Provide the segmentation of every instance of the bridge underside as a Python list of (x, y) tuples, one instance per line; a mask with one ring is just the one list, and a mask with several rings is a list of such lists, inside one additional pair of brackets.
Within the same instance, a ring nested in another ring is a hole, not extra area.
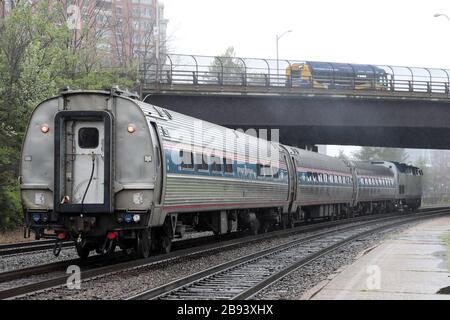
[(280, 129), (280, 142), (291, 145), (332, 144), (437, 149), (450, 149), (450, 102), (441, 100), (409, 99), (379, 99), (372, 97), (324, 96), (297, 96), (283, 97), (275, 95), (214, 95), (162, 93), (148, 95), (146, 102), (231, 128)]

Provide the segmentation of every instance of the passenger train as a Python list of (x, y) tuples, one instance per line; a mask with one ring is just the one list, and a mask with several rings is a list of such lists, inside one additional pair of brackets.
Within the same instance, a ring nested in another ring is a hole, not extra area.
[(44, 101), (35, 108), (28, 125), (22, 148), (20, 184), (27, 236), (33, 231), (37, 238), (54, 238), (56, 243), (70, 240), (75, 242), (78, 254), (84, 259), (94, 250), (100, 253), (111, 253), (118, 246), (141, 257), (148, 257), (152, 251), (169, 252), (173, 238), (183, 236), (186, 226), (198, 231), (209, 230), (219, 235), (246, 229), (255, 234), (269, 229), (290, 227), (299, 222), (316, 219), (339, 219), (363, 214), (380, 213), (396, 210), (416, 210), (421, 204), (421, 169), (405, 164), (387, 161), (360, 162), (343, 160), (265, 140), (140, 101), (132, 95), (114, 88), (109, 91), (86, 91), (64, 90), (58, 96)]

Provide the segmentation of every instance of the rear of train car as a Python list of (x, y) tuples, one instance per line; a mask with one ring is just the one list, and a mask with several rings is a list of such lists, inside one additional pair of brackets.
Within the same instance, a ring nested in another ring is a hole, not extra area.
[(23, 144), (21, 164), (21, 191), (26, 227), (35, 233), (37, 238), (56, 238), (60, 240), (75, 240), (80, 256), (85, 257), (93, 250), (104, 252), (113, 250), (118, 239), (123, 247), (139, 246), (142, 252), (147, 250), (149, 234), (145, 230), (149, 224), (162, 229), (164, 222), (158, 214), (160, 205), (162, 168), (159, 137), (155, 124), (148, 120), (136, 101), (112, 90), (108, 92), (67, 91), (38, 105), (32, 114)]
[(37, 238), (55, 238), (59, 241), (74, 240), (80, 257), (86, 258), (93, 249), (100, 253), (112, 253), (117, 245), (123, 249), (135, 251), (141, 258), (147, 256), (151, 250), (169, 252), (173, 237), (183, 234), (186, 226), (198, 230), (212, 230), (216, 235), (247, 228), (256, 233), (286, 222), (290, 198), (289, 190), (293, 184), (288, 175), (289, 165), (287, 151), (280, 145), (141, 102), (120, 91), (68, 91), (38, 105), (32, 114), (23, 145), (21, 165), (21, 189), (27, 234), (33, 231)]

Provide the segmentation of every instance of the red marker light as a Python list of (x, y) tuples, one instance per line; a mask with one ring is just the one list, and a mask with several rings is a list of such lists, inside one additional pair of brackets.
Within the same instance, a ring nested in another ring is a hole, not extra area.
[(113, 240), (117, 237), (117, 233), (115, 232), (108, 232), (107, 237), (109, 240)]
[(49, 132), (49, 126), (47, 124), (43, 124), (40, 129), (41, 129), (41, 132), (45, 134)]
[(58, 239), (60, 240), (64, 240), (66, 237), (67, 236), (63, 233), (59, 233), (57, 236)]
[(135, 132), (136, 130), (136, 128), (134, 124), (128, 124), (127, 129), (127, 130), (130, 134)]

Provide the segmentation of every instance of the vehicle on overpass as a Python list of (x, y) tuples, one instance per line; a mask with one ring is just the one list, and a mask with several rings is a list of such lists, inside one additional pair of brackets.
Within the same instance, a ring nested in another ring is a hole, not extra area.
[(294, 63), (287, 66), (285, 71), (286, 77), (286, 84), (293, 87), (298, 87), (318, 89), (329, 89), (366, 90), (370, 89), (375, 90), (386, 90), (389, 88), (388, 75), (385, 70), (375, 66), (370, 65), (323, 62), (315, 62), (309, 61), (302, 63)]

